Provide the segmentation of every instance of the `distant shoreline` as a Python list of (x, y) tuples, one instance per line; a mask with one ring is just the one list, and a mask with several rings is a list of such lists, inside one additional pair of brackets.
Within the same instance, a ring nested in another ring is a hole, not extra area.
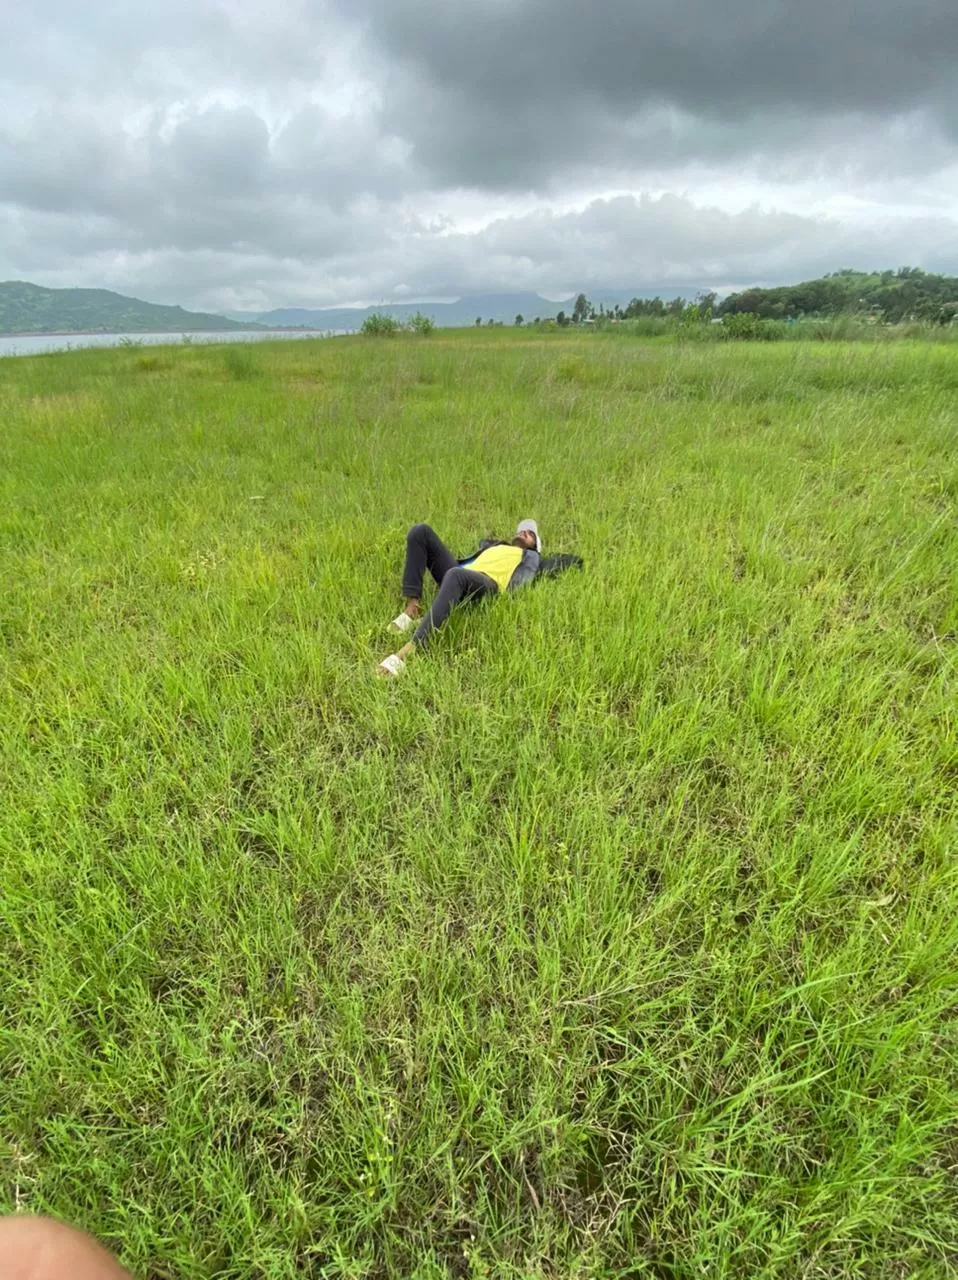
[(161, 347), (190, 348), (198, 349), (277, 342), (291, 344), (300, 341), (323, 341), (338, 334), (334, 331), (268, 328), (254, 330), (139, 330), (132, 332), (105, 332), (101, 330), (46, 331), (42, 333), (21, 332), (14, 334), (0, 334), (0, 359), (90, 350), (157, 349)]
[(0, 331), (0, 338), (4, 339), (25, 338), (85, 336), (114, 336), (134, 338), (138, 336), (162, 336), (181, 337), (184, 333), (193, 334), (229, 334), (246, 333), (250, 334), (273, 333), (316, 333), (321, 334), (328, 331), (304, 327), (272, 327), (264, 326), (256, 329), (250, 328), (219, 330), (214, 329), (194, 330), (183, 329), (169, 330), (147, 329), (132, 331), (111, 330), (107, 329), (87, 330)]

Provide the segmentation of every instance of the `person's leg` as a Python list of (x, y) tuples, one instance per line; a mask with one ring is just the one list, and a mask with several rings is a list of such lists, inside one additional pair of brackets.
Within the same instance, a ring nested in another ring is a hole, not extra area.
[(453, 608), (466, 601), (474, 601), (499, 592), (496, 582), (485, 574), (456, 566), (444, 575), (438, 592), (431, 607), (416, 629), (412, 644), (419, 646), (427, 644), (432, 633), (446, 622)]
[(457, 566), (456, 558), (442, 542), (432, 528), (426, 524), (417, 524), (408, 531), (406, 543), (406, 555), (402, 583), (402, 592), (407, 601), (406, 613), (411, 617), (417, 617), (419, 612), (425, 571), (429, 570), (438, 585), (442, 583), (446, 574)]
[(25, 1215), (17, 1215), (0, 1219), (0, 1280), (130, 1280), (129, 1275), (108, 1252), (89, 1236), (54, 1219)]

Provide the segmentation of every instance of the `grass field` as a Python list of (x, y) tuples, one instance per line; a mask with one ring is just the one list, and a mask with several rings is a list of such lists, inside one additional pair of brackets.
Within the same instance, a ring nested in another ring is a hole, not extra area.
[[(487, 1278), (940, 1277), (958, 1273), (958, 841), (958, 521), (958, 352), (945, 347), (804, 344), (681, 346), (501, 330), (430, 338), (84, 352), (0, 362), (0, 927), (0, 1205), (61, 1215), (97, 1233), (141, 1277)], [(389, 644), (406, 526), (427, 519), (461, 552), (526, 515), (538, 517), (548, 551), (579, 551), (587, 569), (455, 618), (433, 650), (392, 683), (372, 675)]]

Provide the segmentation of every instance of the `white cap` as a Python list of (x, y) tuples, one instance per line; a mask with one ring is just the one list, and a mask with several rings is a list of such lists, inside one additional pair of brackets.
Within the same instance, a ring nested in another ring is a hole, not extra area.
[(516, 535), (526, 531), (531, 531), (535, 536), (536, 549), (540, 554), (542, 549), (541, 542), (536, 521), (532, 519), (525, 519), (520, 521), (516, 529)]

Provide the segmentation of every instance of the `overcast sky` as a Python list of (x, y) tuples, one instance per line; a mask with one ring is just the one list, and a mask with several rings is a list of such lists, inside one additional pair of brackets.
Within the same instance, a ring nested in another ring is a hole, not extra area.
[(717, 288), (802, 279), (844, 266), (919, 266), (958, 274), (958, 0), (88, 0), (2, 0), (4, 35), (0, 47), (0, 278), (111, 288), (157, 301), (215, 310), (386, 301), (530, 288), (555, 298), (581, 288)]

